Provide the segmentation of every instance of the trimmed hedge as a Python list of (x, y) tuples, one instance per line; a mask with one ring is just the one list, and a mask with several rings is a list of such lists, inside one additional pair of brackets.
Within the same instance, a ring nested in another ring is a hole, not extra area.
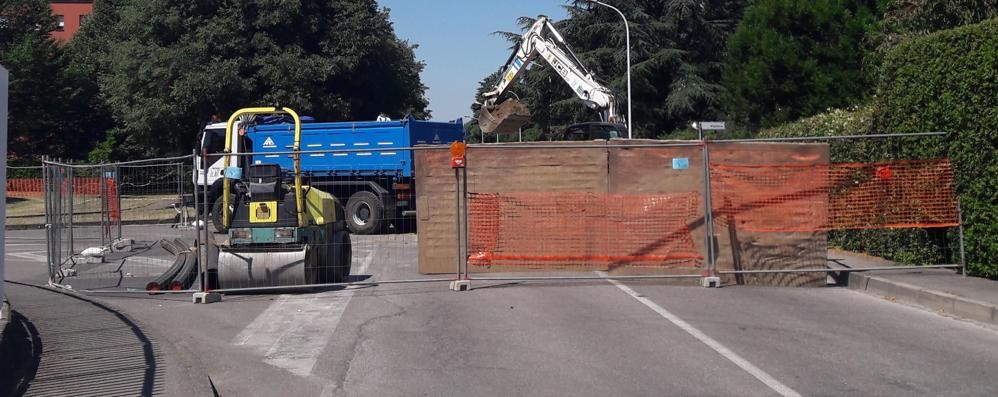
[[(980, 23), (939, 32), (911, 40), (896, 47), (885, 56), (876, 102), (877, 110), (872, 124), (879, 130), (899, 133), (904, 132), (944, 131), (951, 132), (942, 145), (956, 167), (956, 180), (964, 218), (968, 267), (975, 274), (998, 279), (998, 163), (995, 158), (998, 153), (998, 18)], [(939, 150), (934, 147), (921, 146), (908, 148), (919, 152)]]
[[(868, 230), (832, 230), (828, 234), (830, 245), (851, 251), (863, 252), (908, 264), (930, 264), (955, 263), (960, 259), (954, 247), (958, 247), (957, 234), (946, 235), (945, 230), (935, 229), (872, 229)], [(848, 109), (832, 109), (827, 112), (759, 132), (758, 137), (788, 137), (866, 135), (877, 133), (874, 127), (874, 119), (879, 110), (873, 103)], [(941, 147), (942, 139), (935, 137), (835, 140), (829, 142), (832, 163), (855, 162), (872, 162), (890, 159), (914, 159), (946, 156), (942, 150), (924, 151), (925, 147)]]

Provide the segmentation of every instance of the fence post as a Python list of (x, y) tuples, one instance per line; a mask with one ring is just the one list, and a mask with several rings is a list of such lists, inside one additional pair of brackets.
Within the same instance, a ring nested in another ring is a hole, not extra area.
[(68, 165), (66, 167), (68, 175), (69, 175), (67, 187), (68, 191), (68, 219), (69, 241), (67, 253), (67, 257), (72, 257), (75, 245), (74, 236), (74, 220), (75, 176), (75, 171), (72, 166), (72, 161), (67, 161)]
[(467, 259), (468, 257), (468, 253), (470, 240), (469, 229), (469, 218), (468, 195), (467, 157), (466, 156), (465, 165), (466, 166), (461, 168), (463, 176), (463, 203), (464, 209), (463, 213), (464, 219), (464, 246), (462, 260), (464, 264), (464, 271), (465, 279), (470, 279), (470, 271)]
[[(207, 257), (206, 255), (202, 256), (202, 252), (207, 252), (202, 250), (201, 243), (201, 227), (207, 227), (207, 224), (201, 222), (200, 214), (196, 211), (199, 209), (199, 196), (197, 192), (196, 180), (197, 164), (199, 160), (197, 149), (193, 149), (192, 152), (192, 174), (191, 174), (193, 186), (192, 195), (193, 205), (195, 209), (195, 216), (193, 234), (194, 253), (199, 265), (199, 271), (201, 266), (200, 263), (206, 261)], [(186, 212), (186, 208), (183, 207), (183, 195), (181, 191), (181, 210)]]
[(123, 236), (122, 232), (123, 214), (121, 195), (122, 188), (121, 173), (121, 166), (117, 164), (114, 167), (114, 178), (115, 208), (116, 213), (115, 220), (116, 218), (117, 239), (121, 239)]
[(961, 272), (964, 278), (967, 276), (966, 260), (965, 255), (964, 234), (964, 230), (962, 214), (962, 206), (960, 201), (958, 197), (957, 201), (958, 219), (958, 230), (959, 242), (960, 256)]
[(455, 191), (456, 195), (455, 206), (455, 223), (456, 231), (455, 235), (456, 239), (456, 274), (457, 280), (462, 280), (462, 264), (461, 255), (462, 251), (461, 246), (461, 237), (462, 233), (461, 220), (462, 220), (461, 213), (461, 195), (460, 170), (456, 168), (454, 169), (455, 181)]
[(98, 168), (98, 175), (97, 179), (98, 185), (98, 195), (100, 200), (101, 212), (99, 215), (100, 227), (100, 243), (101, 247), (110, 247), (111, 243), (110, 220), (110, 192), (107, 185), (107, 176), (106, 171), (107, 167), (102, 166)]
[(44, 214), (44, 230), (46, 242), (46, 262), (49, 277), (48, 281), (51, 286), (53, 277), (52, 276), (52, 242), (50, 232), (51, 228), (50, 209), (51, 211), (48, 178), (48, 170), (46, 162), (48, 156), (42, 156), (42, 190)]
[(713, 220), (712, 195), (710, 173), (709, 146), (709, 142), (704, 138), (703, 145), (704, 188), (704, 198), (705, 212), (704, 216), (706, 240), (705, 244), (707, 251), (707, 260), (708, 276), (715, 276), (716, 266), (714, 258), (714, 235)]
[[(460, 157), (454, 150), (456, 143), (452, 145), (451, 153), (454, 155), (451, 162), (455, 177), (455, 232), (456, 256), (455, 260), (456, 264), (456, 279), (450, 283), (450, 289), (454, 291), (466, 291), (470, 289), (470, 282), (465, 277), (467, 270), (466, 260), (468, 256), (462, 257), (462, 253), (466, 253), (467, 247), (467, 241), (462, 250), (462, 239), (466, 236), (467, 230), (462, 231), (462, 168), (465, 168), (464, 163), (464, 149), (461, 148)], [(465, 263), (465, 275), (462, 275), (462, 263)], [(467, 207), (463, 209), (467, 212)]]
[[(206, 156), (203, 151), (200, 156), (201, 168), (201, 175), (203, 179), (202, 200), (204, 207), (199, 215), (198, 234), (199, 236), (203, 235), (202, 241), (204, 245), (203, 250), (204, 256), (198, 258), (199, 265), (201, 273), (201, 279), (200, 292), (207, 293), (209, 285), (208, 281), (207, 264), (209, 252), (207, 245), (209, 240), (208, 235), (209, 212), (212, 206), (208, 202), (208, 166)], [(195, 155), (195, 162), (199, 157)], [(203, 217), (203, 224), (200, 222)]]

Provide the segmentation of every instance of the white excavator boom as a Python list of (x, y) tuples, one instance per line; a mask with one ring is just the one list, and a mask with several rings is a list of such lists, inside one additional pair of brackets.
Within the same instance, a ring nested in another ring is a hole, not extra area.
[(529, 120), (529, 111), (517, 101), (506, 97), (513, 83), (519, 80), (529, 65), (539, 57), (545, 60), (571, 88), (576, 95), (590, 108), (603, 110), (603, 120), (610, 122), (619, 122), (616, 110), (615, 98), (609, 89), (597, 82), (593, 75), (580, 61), (548, 18), (541, 16), (524, 34), (521, 44), (505, 64), (499, 80), (490, 91), (483, 94), (485, 98), (478, 122), (485, 133), (495, 132), (504, 133), (514, 132)]

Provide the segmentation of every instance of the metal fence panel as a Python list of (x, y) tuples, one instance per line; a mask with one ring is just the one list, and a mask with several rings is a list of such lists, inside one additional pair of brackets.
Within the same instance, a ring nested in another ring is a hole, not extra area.
[(805, 279), (809, 273), (813, 282), (823, 283), (822, 269), (846, 271), (869, 269), (900, 269), (907, 265), (958, 268), (962, 262), (959, 207), (951, 164), (941, 151), (924, 149), (943, 146), (932, 144), (943, 137), (938, 133), (836, 137), (798, 137), (791, 139), (728, 140), (711, 143), (712, 151), (732, 145), (779, 143), (820, 143), (828, 146), (828, 156), (817, 161), (783, 161), (779, 158), (743, 159), (724, 158), (711, 162), (712, 221), (725, 249), (719, 251), (720, 272), (736, 283), (793, 284), (790, 278)]
[[(534, 280), (620, 278), (697, 278), (718, 275), (733, 283), (803, 286), (824, 284), (825, 272), (897, 268), (904, 264), (953, 267), (962, 262), (960, 216), (950, 163), (936, 153), (910, 150), (896, 139), (939, 139), (938, 135), (846, 137), (814, 137), (779, 140), (667, 142), (657, 141), (620, 141), (555, 144), (474, 145), (469, 147), (464, 168), (451, 168), (445, 147), (371, 148), (269, 153), (252, 159), (258, 165), (275, 156), (339, 157), (364, 156), (369, 164), (385, 152), (396, 158), (400, 151), (433, 154), (415, 157), (417, 177), (411, 180), (388, 174), (376, 183), (392, 189), (356, 188), (370, 183), (356, 178), (335, 178), (312, 169), (302, 177), (305, 204), (326, 192), (339, 198), (335, 222), (297, 229), (293, 243), (277, 241), (277, 228), (259, 228), (250, 220), (268, 214), (257, 199), (232, 199), (230, 230), (219, 230), (211, 213), (223, 208), (191, 185), (194, 156), (105, 165), (84, 165), (46, 161), (41, 174), (51, 283), (80, 290), (101, 291), (206, 289), (229, 292), (340, 285), (446, 281), (468, 278), (483, 280)], [(272, 201), (293, 197), (289, 170), (283, 170), (281, 181), (261, 193), (250, 176), (232, 179), (234, 191), (278, 195)], [(381, 217), (383, 226), (365, 227), (365, 223)], [(192, 210), (195, 193), (205, 212)], [(412, 209), (418, 208), (419, 235)]]
[[(409, 159), (414, 148), (385, 148), (371, 147), (358, 149), (315, 149), (301, 152), (302, 158), (313, 162), (308, 171), (301, 173), (305, 205), (326, 194), (336, 199), (335, 212), (336, 222), (311, 224), (306, 216), (307, 227), (299, 228), (295, 217), (259, 223), (250, 220), (259, 216), (260, 203), (272, 202), (279, 210), (296, 208), (292, 170), (282, 168), (278, 184), (273, 186), (274, 181), (244, 177), (231, 179), (232, 198), (228, 230), (220, 219), (204, 213), (199, 215), (208, 227), (204, 240), (213, 242), (203, 249), (218, 252), (217, 261), (206, 261), (207, 289), (219, 292), (271, 291), (284, 289), (408, 282), (447, 282), (455, 277), (419, 273), (414, 191), (418, 188), (403, 174), (349, 175), (332, 168), (324, 170), (320, 161), (362, 159), (366, 167), (385, 170), (398, 168), (398, 157)], [(279, 160), (295, 155), (289, 151), (254, 155), (252, 165), (279, 164)], [(271, 231), (282, 232), (295, 229), (295, 241), (278, 241)], [(224, 207), (217, 203), (208, 212), (212, 213)], [(206, 192), (201, 192), (200, 201), (209, 201)], [(207, 181), (206, 170), (197, 177)], [(255, 191), (258, 196), (246, 195), (246, 191)]]
[[(165, 274), (180, 272), (184, 266), (185, 252), (190, 251), (193, 243), (193, 210), (185, 205), (183, 197), (191, 195), (189, 158), (169, 158), (117, 164), (85, 165), (48, 161), (44, 162), (45, 213), (47, 232), (50, 284), (80, 290), (144, 290), (154, 283), (157, 289), (169, 289), (169, 285), (158, 285), (157, 281)], [(186, 281), (180, 288), (185, 289), (191, 285)]]

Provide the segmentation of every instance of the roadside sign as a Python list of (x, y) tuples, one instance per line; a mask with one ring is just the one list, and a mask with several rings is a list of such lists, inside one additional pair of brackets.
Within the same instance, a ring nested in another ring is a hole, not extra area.
[(725, 121), (713, 121), (711, 122), (699, 122), (699, 126), (704, 130), (726, 130)]

